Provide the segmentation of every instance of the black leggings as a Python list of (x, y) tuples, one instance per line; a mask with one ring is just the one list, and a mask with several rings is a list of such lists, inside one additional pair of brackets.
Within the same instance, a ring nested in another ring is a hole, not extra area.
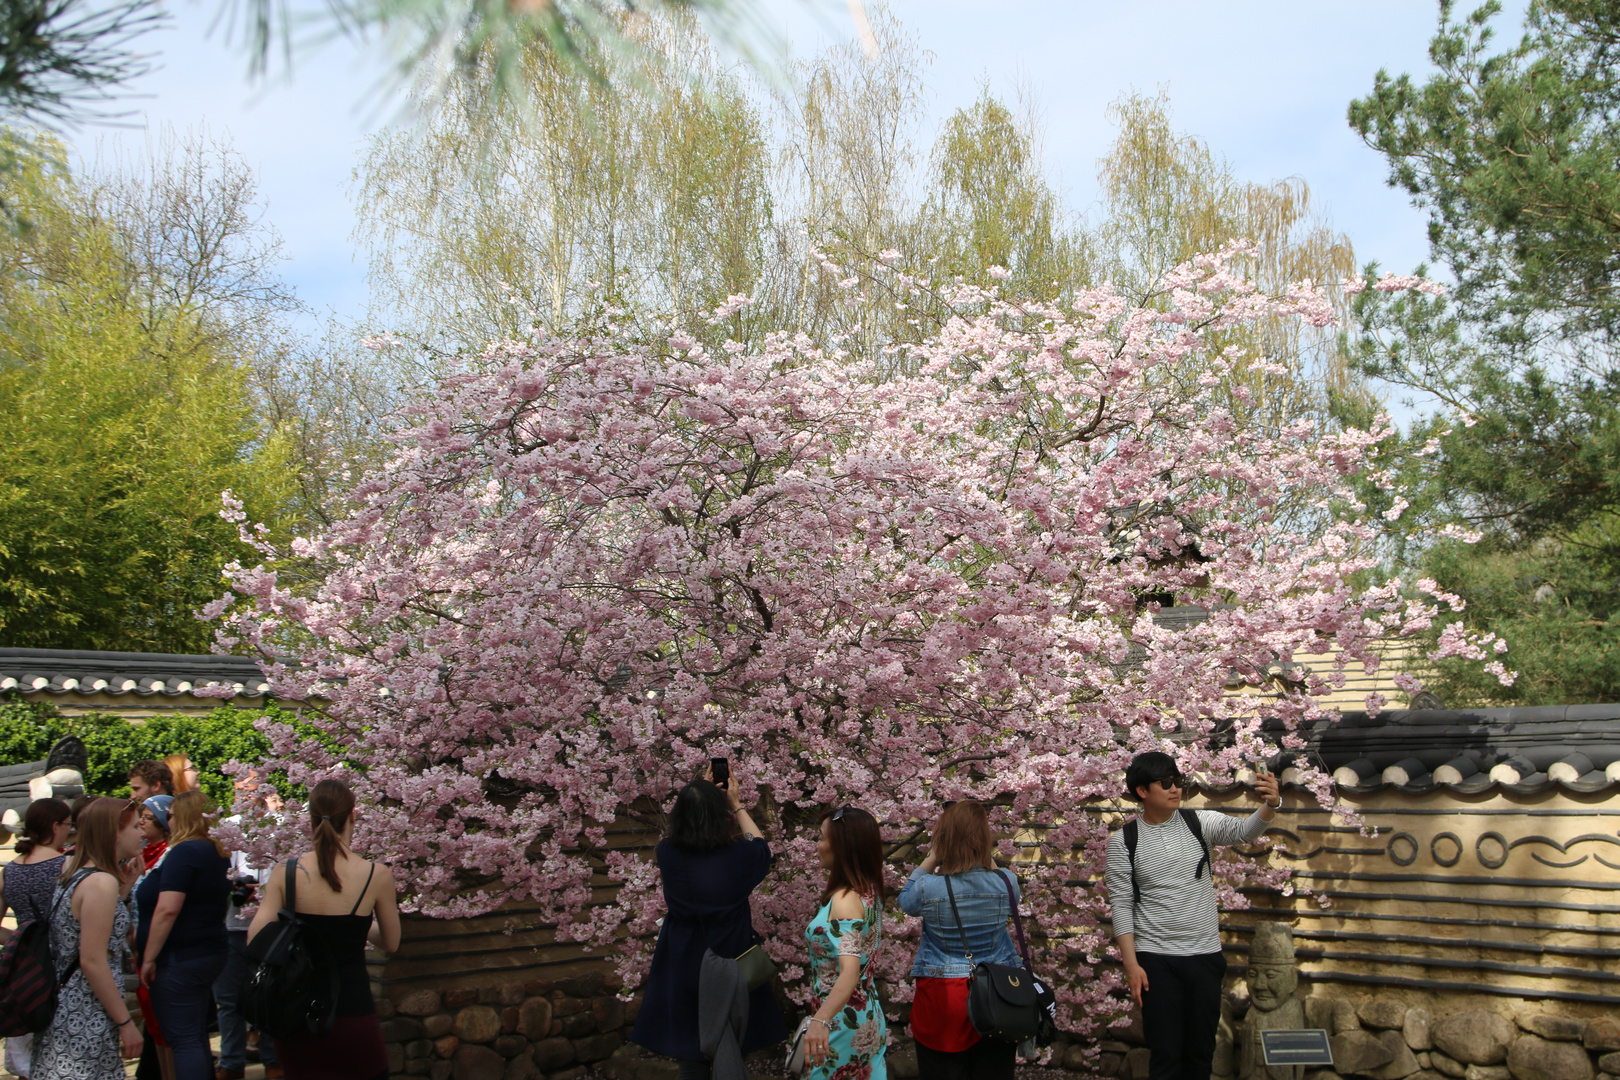
[(1013, 1080), (1016, 1061), (1016, 1045), (1010, 1042), (992, 1039), (982, 1039), (966, 1050), (958, 1052), (945, 1052), (931, 1049), (919, 1043), (915, 1043), (920, 1077), (930, 1080)]

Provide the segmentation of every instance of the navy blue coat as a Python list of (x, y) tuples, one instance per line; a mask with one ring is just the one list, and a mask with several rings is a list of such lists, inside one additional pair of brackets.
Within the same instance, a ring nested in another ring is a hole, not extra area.
[[(698, 1042), (698, 990), (701, 960), (706, 948), (723, 957), (736, 957), (755, 943), (748, 897), (767, 875), (772, 856), (765, 839), (739, 840), (721, 849), (695, 853), (662, 840), (655, 850), (668, 911), (659, 934), (631, 1041), (678, 1060), (705, 1061)], [(751, 993), (748, 1026), (741, 1048), (744, 1054), (786, 1039), (788, 1033), (769, 984)]]

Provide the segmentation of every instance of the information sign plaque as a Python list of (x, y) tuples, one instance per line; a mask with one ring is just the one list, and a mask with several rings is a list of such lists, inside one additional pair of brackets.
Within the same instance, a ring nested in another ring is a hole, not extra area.
[(1293, 1030), (1269, 1030), (1260, 1032), (1265, 1064), (1269, 1066), (1333, 1066), (1333, 1060), (1327, 1031), (1320, 1029), (1297, 1029)]

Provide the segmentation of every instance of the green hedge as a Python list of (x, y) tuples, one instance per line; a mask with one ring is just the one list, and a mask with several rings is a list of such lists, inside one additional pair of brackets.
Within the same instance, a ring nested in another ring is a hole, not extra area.
[(294, 716), (272, 705), (248, 710), (223, 706), (202, 717), (154, 716), (137, 725), (115, 715), (96, 713), (65, 717), (49, 702), (26, 702), (15, 697), (0, 701), (0, 765), (42, 760), (56, 740), (71, 733), (83, 739), (88, 752), (87, 792), (103, 795), (127, 794), (129, 767), (141, 759), (161, 760), (171, 753), (185, 753), (199, 770), (201, 788), (222, 807), (232, 804), (232, 779), (219, 771), (231, 760), (250, 762), (262, 760), (269, 751), (268, 739), (252, 725), (262, 715), (290, 723)]

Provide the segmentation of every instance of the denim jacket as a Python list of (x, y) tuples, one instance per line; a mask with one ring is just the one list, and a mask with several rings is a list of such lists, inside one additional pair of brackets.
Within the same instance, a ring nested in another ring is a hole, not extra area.
[[(925, 873), (919, 868), (913, 872), (898, 896), (898, 904), (904, 914), (923, 917), (921, 940), (910, 975), (914, 977), (968, 978), (972, 971), (964, 953), (962, 938), (953, 916), (944, 875)], [(1023, 964), (1007, 928), (1011, 915), (1005, 881), (1011, 878), (1015, 895), (1022, 897), (1013, 872), (976, 869), (950, 876), (958, 910), (965, 925), (967, 942), (975, 964), (984, 962), (1019, 966)]]

